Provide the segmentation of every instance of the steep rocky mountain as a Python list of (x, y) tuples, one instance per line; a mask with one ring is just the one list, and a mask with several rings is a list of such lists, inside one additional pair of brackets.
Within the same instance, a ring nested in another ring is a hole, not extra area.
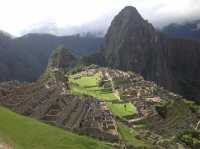
[(173, 23), (168, 25), (164, 27), (161, 31), (168, 35), (169, 37), (174, 38), (180, 38), (191, 39), (200, 40), (200, 20), (195, 20), (197, 21), (193, 21), (185, 23), (179, 24)]
[(107, 64), (107, 65), (115, 68), (119, 68), (125, 70), (132, 70), (141, 74), (148, 79), (153, 79), (153, 80), (157, 79), (158, 82), (162, 82), (162, 84), (165, 84), (170, 87), (172, 81), (172, 74), (168, 71), (168, 67), (167, 62), (165, 56), (166, 51), (167, 53), (167, 47), (165, 47), (165, 40), (153, 27), (153, 26), (143, 19), (135, 8), (131, 7), (127, 7), (121, 11), (114, 19), (106, 35), (105, 40), (105, 47), (103, 51)]
[(199, 100), (199, 90), (200, 72), (198, 68), (200, 61), (200, 42), (196, 41), (189, 40), (175, 39), (171, 39), (164, 35), (158, 31), (149, 23), (141, 17), (136, 8), (128, 6), (121, 11), (114, 19), (106, 35), (105, 40), (105, 45), (101, 55), (105, 56), (106, 65), (110, 67), (117, 68), (124, 70), (131, 70), (140, 74), (147, 80), (152, 80), (158, 84), (166, 88), (182, 95), (190, 99)]
[(70, 36), (66, 36), (60, 37), (47, 34), (28, 34), (18, 38), (13, 38), (6, 34), (2, 32), (0, 35), (0, 81), (10, 80), (29, 81), (33, 81), (39, 78), (39, 77), (44, 71), (47, 65), (49, 57), (53, 49), (61, 45), (69, 49), (73, 49), (73, 53), (78, 56), (84, 54), (95, 52), (101, 46), (102, 42), (102, 38), (91, 36), (87, 36), (81, 37), (78, 35)]

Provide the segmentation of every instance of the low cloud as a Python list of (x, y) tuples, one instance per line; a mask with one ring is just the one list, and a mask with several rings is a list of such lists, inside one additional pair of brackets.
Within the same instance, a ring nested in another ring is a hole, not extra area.
[[(59, 22), (63, 23), (61, 18), (58, 23), (55, 18), (54, 20), (49, 22), (35, 23), (38, 25), (27, 26), (27, 29), (20, 30), (21, 34), (32, 32), (39, 33), (50, 33), (62, 36), (63, 35), (68, 35), (75, 34), (79, 33), (84, 34), (88, 32), (94, 33), (98, 36), (103, 36), (106, 32), (112, 20), (117, 13), (125, 6), (130, 5), (136, 7), (143, 17), (151, 23), (157, 28), (161, 28), (166, 25), (170, 23), (179, 23), (188, 22), (200, 19), (200, 0), (170, 0), (166, 1), (160, 0), (120, 0), (118, 1), (114, 0), (110, 0), (107, 4), (107, 1), (101, 0), (97, 4), (89, 0), (85, 0), (85, 5), (82, 7), (78, 7), (79, 11), (75, 13), (75, 16), (81, 18), (82, 21), (76, 19), (75, 21), (80, 23), (75, 23), (72, 25), (60, 25)], [(66, 14), (72, 17), (74, 12), (68, 12), (66, 7)], [(63, 15), (63, 21), (68, 18), (64, 18), (65, 14), (61, 14)], [(77, 11), (77, 7), (74, 7), (74, 10)], [(98, 7), (102, 6), (102, 10), (98, 8)], [(91, 14), (93, 19), (89, 19)], [(71, 21), (69, 18), (69, 22), (73, 21), (73, 16)], [(84, 17), (88, 21), (84, 22)], [(87, 9), (87, 13), (83, 12)], [(97, 7), (97, 11), (95, 11), (96, 6)], [(102, 16), (98, 15), (102, 13)], [(72, 7), (70, 10), (73, 11)], [(91, 8), (91, 13), (90, 11)], [(94, 15), (95, 12), (95, 17)]]

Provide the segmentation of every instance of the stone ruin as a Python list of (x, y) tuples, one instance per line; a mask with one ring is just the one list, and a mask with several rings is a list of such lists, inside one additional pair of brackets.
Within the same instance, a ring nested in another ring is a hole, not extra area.
[[(132, 102), (136, 107), (138, 111), (138, 114), (142, 117), (146, 117), (151, 116), (157, 114), (154, 108), (154, 98), (158, 99), (157, 95), (156, 97), (155, 95), (155, 91), (157, 86), (153, 83), (148, 81), (146, 81), (139, 75), (135, 74), (131, 72), (125, 72), (118, 70), (109, 69), (105, 68), (102, 68), (102, 74), (101, 72), (102, 78), (112, 80), (113, 86), (113, 90), (115, 90), (119, 95), (121, 100), (126, 101)], [(157, 99), (156, 103), (157, 105), (158, 101), (158, 100)], [(161, 100), (160, 98), (159, 102), (161, 102)], [(148, 98), (149, 100), (145, 100)], [(153, 100), (150, 101), (150, 98), (151, 99)]]
[[(168, 91), (163, 88), (158, 86), (154, 83), (149, 81), (145, 81), (141, 76), (136, 74), (132, 72), (123, 72), (119, 70), (108, 69), (106, 68), (102, 68), (102, 72), (103, 78), (112, 80), (113, 84), (113, 88), (119, 95), (121, 100), (128, 102), (132, 102), (137, 109), (138, 113), (136, 117), (132, 119), (128, 120), (128, 125), (133, 126), (141, 122), (148, 123), (148, 126), (151, 131), (152, 132), (158, 135), (163, 135), (163, 133), (172, 136), (182, 131), (187, 129), (191, 129), (197, 122), (198, 117), (199, 113), (193, 113), (186, 104), (181, 96), (175, 94)], [(162, 111), (158, 112), (158, 108), (161, 108)], [(164, 107), (169, 104), (170, 106)]]
[[(0, 105), (5, 106), (18, 113), (35, 118), (44, 122), (67, 130), (97, 138), (104, 141), (117, 142), (120, 140), (120, 136), (117, 131), (116, 122), (110, 110), (106, 106), (105, 102), (101, 102), (89, 96), (80, 96), (70, 95), (67, 90), (67, 85), (63, 81), (64, 78), (59, 74), (45, 82), (40, 80), (34, 83), (20, 83), (15, 81), (0, 83)], [(112, 89), (119, 94), (122, 101), (120, 102), (132, 102), (136, 107), (138, 111), (138, 117), (133, 119), (128, 120), (128, 126), (132, 127), (136, 124), (142, 121), (147, 121), (152, 133), (156, 134), (148, 138), (150, 138), (163, 133), (166, 130), (174, 133), (182, 131), (187, 128), (192, 124), (196, 115), (192, 113), (188, 107), (184, 107), (184, 113), (188, 114), (183, 118), (173, 114), (179, 113), (178, 109), (172, 107), (184, 106), (185, 104), (182, 100), (178, 101), (179, 96), (169, 92), (151, 82), (142, 80), (144, 79), (136, 74), (128, 72), (122, 72), (119, 70), (115, 70), (102, 68), (97, 70), (99, 70), (102, 78), (106, 80), (112, 80)], [(172, 99), (177, 102), (169, 109), (166, 118), (162, 118), (155, 109), (156, 105), (168, 100), (168, 99)], [(140, 136), (146, 135), (146, 133), (142, 130)]]
[[(113, 141), (117, 141), (119, 140), (118, 135), (116, 124), (116, 123), (110, 110), (107, 108), (105, 103), (97, 101), (96, 103), (89, 103), (90, 109), (90, 113), (88, 113), (87, 117), (81, 121), (80, 126), (80, 130), (91, 136), (96, 137), (102, 140), (108, 140), (112, 142)], [(92, 127), (92, 130), (93, 128), (92, 135), (90, 132)], [(94, 106), (96, 106), (96, 108), (91, 108)], [(94, 105), (95, 104), (97, 105)]]
[(23, 115), (32, 117), (55, 126), (60, 127), (67, 130), (76, 132), (81, 134), (85, 134), (102, 140), (111, 141), (118, 141), (119, 139), (116, 127), (116, 123), (109, 109), (107, 109), (104, 103), (98, 102), (93, 97), (87, 96), (77, 96), (68, 94), (67, 89), (63, 94), (63, 88), (66, 88), (65, 84), (61, 81), (55, 81), (61, 77), (57, 76), (58, 78), (50, 79), (46, 82), (40, 81), (33, 83), (27, 83), (9, 82), (0, 84), (0, 105), (7, 107), (12, 110), (18, 113)]

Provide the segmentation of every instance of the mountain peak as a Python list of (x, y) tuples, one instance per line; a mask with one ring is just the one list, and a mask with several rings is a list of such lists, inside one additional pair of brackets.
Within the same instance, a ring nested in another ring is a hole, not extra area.
[[(123, 9), (114, 19), (106, 35), (105, 40), (105, 44), (102, 52), (107, 66), (123, 70), (130, 70), (140, 74), (147, 80), (152, 80), (161, 86), (163, 86), (168, 89), (182, 95), (187, 98), (193, 99), (199, 101), (200, 94), (198, 93), (199, 88), (198, 84), (193, 83), (200, 80), (199, 76), (200, 72), (198, 68), (199, 56), (200, 45), (199, 41), (195, 41), (184, 39), (172, 39), (166, 36), (158, 31), (139, 14), (136, 8), (128, 6)], [(171, 33), (175, 33), (182, 36), (189, 37), (198, 37), (200, 26), (198, 21), (189, 24), (187, 23), (184, 25), (173, 25), (168, 29)]]
[(124, 7), (121, 11), (121, 13), (126, 13), (135, 14), (139, 14), (139, 13), (135, 7), (131, 6), (128, 6)]
[(125, 8), (121, 10), (121, 11), (117, 16), (116, 18), (120, 18), (119, 17), (123, 19), (126, 19), (126, 17), (128, 21), (128, 19), (135, 22), (137, 22), (143, 20), (142, 16), (140, 14), (136, 8), (132, 6), (126, 6)]
[[(143, 63), (143, 55), (140, 59), (139, 57), (143, 54), (139, 54), (139, 53), (146, 53), (143, 51), (150, 51), (150, 46), (152, 49), (152, 44), (159, 41), (157, 41), (157, 38), (158, 40), (156, 31), (151, 24), (144, 20), (135, 7), (127, 6), (114, 18), (108, 31), (105, 38), (105, 47), (103, 51), (105, 55), (105, 57), (108, 61), (108, 65), (111, 65), (117, 68), (129, 69), (134, 67), (132, 65), (133, 64), (137, 65), (135, 67), (139, 66), (133, 61), (137, 61), (137, 63)], [(136, 72), (139, 72), (144, 71), (144, 68), (140, 67), (135, 69)], [(127, 53), (127, 55), (122, 58), (121, 52), (122, 53)], [(131, 61), (129, 62), (127, 61), (127, 57), (131, 57)]]
[(142, 18), (142, 17), (139, 13), (136, 8), (129, 6), (123, 9), (114, 19), (106, 35), (104, 48), (102, 52), (105, 58), (107, 65), (111, 67), (120, 69), (125, 70), (131, 70), (138, 73), (142, 74), (146, 79), (151, 80), (155, 80), (158, 82), (162, 82), (162, 84), (166, 84), (171, 87), (171, 75), (172, 74), (168, 73), (167, 61), (164, 57), (163, 42), (161, 35), (149, 22)]

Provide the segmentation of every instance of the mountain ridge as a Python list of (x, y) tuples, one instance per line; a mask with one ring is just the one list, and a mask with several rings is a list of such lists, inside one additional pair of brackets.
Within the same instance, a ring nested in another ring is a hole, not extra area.
[(53, 50), (60, 45), (62, 45), (68, 49), (72, 49), (73, 53), (79, 56), (86, 53), (92, 53), (99, 49), (102, 43), (102, 38), (91, 36), (87, 36), (81, 37), (78, 35), (68, 36), (64, 36), (60, 37), (52, 35), (46, 34), (28, 34), (24, 36), (17, 38), (12, 38), (4, 34), (0, 34), (0, 53), (1, 51), (0, 60), (0, 81), (16, 80), (23, 81), (33, 81), (37, 80), (40, 76), (44, 72), (48, 62), (48, 60)]
[(138, 73), (142, 75), (145, 79), (153, 81), (169, 90), (173, 91), (187, 98), (199, 101), (200, 94), (198, 94), (200, 77), (198, 77), (200, 73), (198, 67), (200, 60), (200, 42), (191, 40), (183, 39), (172, 39), (164, 34), (155, 29), (152, 24), (140, 17), (139, 12), (133, 7), (128, 6), (124, 9), (116, 16), (112, 22), (110, 27), (105, 37), (104, 47), (99, 56), (102, 55), (105, 59), (106, 66), (107, 66), (124, 70), (130, 70)]
[(179, 24), (177, 23), (172, 23), (168, 25), (161, 29), (161, 31), (169, 36), (169, 37), (174, 38), (182, 38), (186, 39), (199, 40), (200, 38), (200, 20), (194, 20), (196, 21), (192, 21)]

